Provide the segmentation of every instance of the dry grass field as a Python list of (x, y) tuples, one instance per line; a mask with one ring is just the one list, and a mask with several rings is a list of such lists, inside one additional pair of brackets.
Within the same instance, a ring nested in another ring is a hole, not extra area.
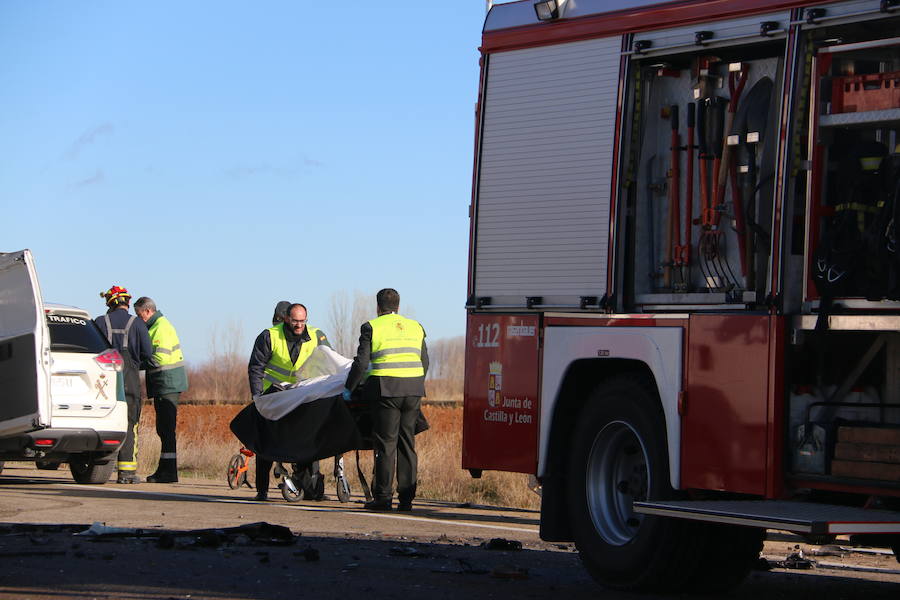
[[(540, 498), (529, 489), (526, 474), (486, 472), (481, 479), (473, 479), (461, 467), (462, 407), (426, 405), (422, 408), (432, 428), (416, 437), (419, 457), (419, 496), (424, 498), (538, 509)], [(181, 477), (219, 478), (225, 486), (225, 471), (229, 459), (241, 446), (229, 429), (229, 422), (243, 407), (235, 404), (215, 405), (182, 404), (179, 408), (178, 422), (179, 468)], [(155, 417), (152, 405), (144, 404), (139, 441), (139, 474), (146, 475), (154, 470), (159, 451), (159, 441), (155, 433)], [(354, 494), (361, 494), (353, 453), (345, 456), (345, 468)], [(332, 475), (332, 460), (321, 461), (321, 471), (326, 474), (326, 493), (333, 496), (335, 487)], [(361, 452), (362, 470), (368, 476), (372, 471), (372, 452)], [(256, 492), (246, 489), (248, 497)]]

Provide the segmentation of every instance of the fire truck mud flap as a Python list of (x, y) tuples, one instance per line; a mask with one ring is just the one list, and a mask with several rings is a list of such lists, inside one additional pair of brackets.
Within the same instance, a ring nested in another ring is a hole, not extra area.
[(618, 589), (667, 592), (686, 590), (721, 591), (741, 581), (757, 559), (762, 546), (764, 530), (730, 524), (708, 523), (636, 513), (633, 508), (635, 502), (653, 502), (678, 499), (670, 484), (664, 418), (655, 389), (641, 376), (624, 375), (607, 380), (595, 390), (581, 412), (571, 448), (567, 473), (567, 503), (576, 545), (587, 569), (601, 584)]

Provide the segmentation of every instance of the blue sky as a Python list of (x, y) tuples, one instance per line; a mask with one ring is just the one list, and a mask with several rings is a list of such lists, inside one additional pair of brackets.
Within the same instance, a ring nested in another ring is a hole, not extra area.
[(300, 301), (310, 307), (310, 322), (326, 330), (330, 295), (339, 291), (373, 293), (383, 287), (395, 287), (433, 339), (464, 334), (468, 220), (480, 34), (486, 5), (481, 1), (383, 3), (360, 0), (328, 3), (316, 2), (157, 1), (151, 2), (7, 0), (0, 5), (0, 251), (33, 250), (45, 299), (103, 312), (99, 292), (116, 283), (155, 300), (179, 331), (188, 361), (205, 361), (212, 332), (234, 322), (241, 325), (248, 354), (253, 337), (268, 324), (274, 304), (281, 299)]

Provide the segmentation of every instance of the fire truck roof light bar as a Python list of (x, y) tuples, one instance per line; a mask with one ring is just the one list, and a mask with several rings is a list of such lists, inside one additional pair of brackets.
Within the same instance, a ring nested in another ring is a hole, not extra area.
[(700, 47), (705, 47), (710, 44), (718, 44), (726, 42), (748, 40), (763, 38), (773, 38), (785, 35), (787, 30), (779, 27), (779, 23), (774, 21), (761, 22), (759, 32), (719, 38), (714, 37), (714, 33), (710, 31), (699, 31), (694, 33), (694, 40), (690, 43), (682, 43), (658, 47), (652, 47), (652, 40), (638, 40), (634, 41), (632, 50), (624, 51), (621, 55), (639, 55), (651, 52), (655, 53), (680, 49), (688, 49)]

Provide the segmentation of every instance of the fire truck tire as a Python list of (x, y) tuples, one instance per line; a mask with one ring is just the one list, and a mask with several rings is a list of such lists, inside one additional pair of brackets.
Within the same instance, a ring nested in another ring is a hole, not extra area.
[(572, 531), (583, 562), (594, 578), (607, 587), (645, 591), (676, 591), (690, 585), (697, 569), (698, 555), (705, 547), (704, 540), (691, 534), (691, 525), (683, 520), (635, 514), (632, 509), (633, 500), (663, 500), (677, 497), (670, 484), (664, 419), (655, 389), (640, 377), (626, 375), (609, 379), (594, 390), (579, 415), (568, 459), (567, 478), (567, 499)]

